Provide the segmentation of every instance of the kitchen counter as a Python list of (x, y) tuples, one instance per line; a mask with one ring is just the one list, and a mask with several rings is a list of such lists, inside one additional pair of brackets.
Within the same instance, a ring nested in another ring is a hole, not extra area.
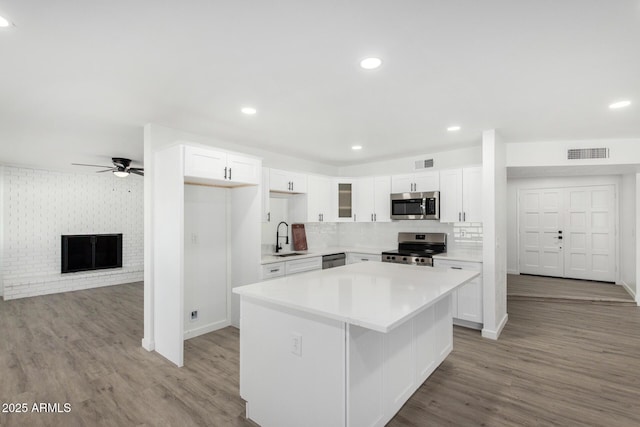
[(478, 275), (478, 271), (445, 269), (377, 262), (372, 261), (294, 275), (234, 288), (233, 292), (241, 296), (240, 349), (240, 395), (246, 402), (246, 416), (261, 426), (384, 426), (451, 352), (453, 344), (452, 292)]
[(476, 277), (479, 273), (474, 271), (445, 269), (377, 262), (350, 264), (337, 268), (315, 271), (304, 274), (283, 277), (253, 284), (234, 288), (233, 292), (240, 295), (313, 314), (385, 333), (402, 323), (425, 307), (451, 293), (454, 289)]
[(482, 248), (476, 249), (457, 249), (449, 250), (445, 253), (434, 255), (433, 256), (434, 259), (443, 259), (455, 261), (483, 262), (483, 257)]
[(311, 257), (327, 255), (339, 253), (362, 253), (366, 254), (379, 255), (384, 251), (390, 248), (379, 249), (381, 248), (364, 248), (342, 247), (329, 247), (327, 248), (321, 248), (308, 251), (292, 251), (284, 252), (282, 253), (297, 252), (303, 253), (302, 255), (298, 255), (286, 257), (281, 257), (274, 255), (263, 255), (261, 261), (262, 265), (292, 260), (302, 259)]

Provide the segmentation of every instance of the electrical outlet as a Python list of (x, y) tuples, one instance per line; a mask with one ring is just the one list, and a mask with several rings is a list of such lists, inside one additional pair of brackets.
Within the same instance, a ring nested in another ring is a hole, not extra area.
[(296, 355), (300, 357), (301, 357), (302, 347), (302, 338), (301, 334), (297, 333), (291, 333), (291, 352)]
[(195, 311), (191, 311), (191, 321), (196, 321), (198, 318), (198, 310), (193, 310)]

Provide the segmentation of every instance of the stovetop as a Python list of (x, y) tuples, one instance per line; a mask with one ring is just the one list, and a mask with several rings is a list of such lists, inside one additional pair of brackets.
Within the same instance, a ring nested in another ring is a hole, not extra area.
[(386, 262), (408, 264), (429, 266), (433, 265), (432, 255), (438, 254), (446, 252), (446, 233), (399, 233), (398, 238), (398, 249), (396, 250), (382, 252), (382, 261)]
[(423, 257), (431, 257), (433, 255), (445, 252), (444, 250), (429, 249), (427, 250), (419, 250), (421, 251), (413, 250), (410, 251), (406, 250), (394, 250), (382, 252), (382, 255), (398, 255), (402, 256)]

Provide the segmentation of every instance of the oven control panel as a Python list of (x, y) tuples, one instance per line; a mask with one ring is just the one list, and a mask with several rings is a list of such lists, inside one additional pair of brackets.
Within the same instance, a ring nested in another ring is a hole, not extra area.
[(415, 265), (426, 266), (433, 266), (433, 261), (431, 257), (420, 257), (400, 255), (382, 255), (382, 262), (387, 262), (394, 263)]

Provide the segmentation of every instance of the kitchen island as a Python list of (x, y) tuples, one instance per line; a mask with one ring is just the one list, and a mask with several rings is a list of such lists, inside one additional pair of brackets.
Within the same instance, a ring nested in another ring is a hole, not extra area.
[(240, 395), (246, 402), (247, 417), (262, 426), (382, 426), (390, 420), (408, 399), (450, 353), (453, 339), (451, 304), (451, 292), (477, 276), (479, 272), (373, 262), (367, 262), (290, 276), (240, 287), (232, 290), (241, 296), (240, 341)]

